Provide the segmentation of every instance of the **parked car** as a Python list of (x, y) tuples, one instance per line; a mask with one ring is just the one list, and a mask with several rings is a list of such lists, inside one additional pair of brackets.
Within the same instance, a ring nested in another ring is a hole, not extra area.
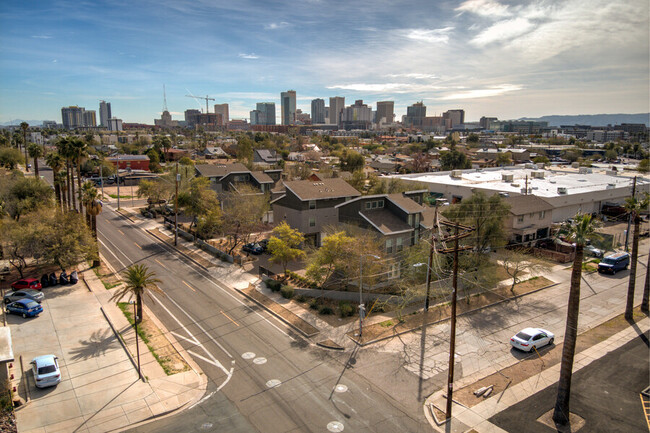
[(39, 280), (35, 278), (25, 278), (15, 282), (10, 285), (15, 290), (30, 289), (39, 290), (43, 288)]
[(255, 255), (259, 255), (263, 253), (263, 248), (257, 243), (247, 243), (249, 244), (245, 244), (242, 248), (243, 251), (248, 252)]
[(539, 328), (525, 328), (510, 339), (510, 343), (515, 348), (527, 352), (537, 349), (544, 346), (553, 344), (554, 340), (554, 334), (549, 331)]
[(258, 242), (258, 243), (261, 248), (262, 246), (263, 252), (265, 252), (267, 251), (269, 239), (264, 239)]
[(5, 308), (7, 313), (12, 314), (17, 314), (22, 315), (23, 318), (32, 317), (38, 316), (43, 310), (43, 307), (37, 302), (33, 300), (29, 299), (22, 299), (17, 301), (7, 304)]
[(617, 272), (628, 268), (630, 261), (630, 255), (626, 252), (619, 252), (607, 256), (602, 259), (598, 265), (598, 272), (601, 273), (605, 273), (605, 272), (614, 274)]
[(61, 375), (58, 363), (58, 358), (54, 355), (44, 355), (35, 358), (30, 362), (34, 376), (36, 387), (40, 388), (54, 386), (61, 382)]
[(588, 245), (584, 247), (584, 251), (588, 254), (593, 256), (599, 258), (603, 257), (603, 251), (597, 248), (592, 245)]
[(16, 291), (11, 291), (6, 293), (3, 298), (4, 303), (6, 304), (22, 299), (29, 299), (41, 303), (44, 298), (44, 294), (40, 291), (31, 289), (26, 289), (22, 290)]

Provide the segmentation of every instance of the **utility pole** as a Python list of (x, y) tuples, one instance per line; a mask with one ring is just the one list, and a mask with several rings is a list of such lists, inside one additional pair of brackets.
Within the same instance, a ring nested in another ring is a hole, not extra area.
[(525, 180), (525, 191), (524, 195), (528, 195), (528, 175), (526, 175)]
[(174, 208), (175, 214), (174, 223), (175, 227), (174, 234), (174, 245), (177, 246), (178, 230), (177, 220), (178, 212), (178, 191), (180, 178), (180, 174), (178, 172), (178, 160), (176, 163), (176, 167), (175, 198), (175, 204)]
[[(469, 246), (459, 246), (459, 240), (470, 235), (474, 228), (457, 223), (443, 222), (439, 223), (449, 226), (455, 227), (455, 234), (450, 237), (446, 237), (444, 241), (454, 241), (454, 248), (440, 251), (442, 253), (454, 253), (453, 275), (452, 284), (452, 296), (450, 326), (450, 342), (449, 365), (447, 391), (446, 418), (447, 420), (451, 419), (452, 413), (452, 403), (453, 389), (455, 354), (456, 324), (457, 295), (458, 287), (458, 252), (462, 250), (467, 250), (473, 248)], [(458, 232), (463, 228), (463, 233)]]
[(116, 175), (117, 183), (117, 208), (119, 211), (120, 207), (120, 178), (119, 174), (120, 164), (120, 157), (118, 154), (117, 159)]
[[(629, 236), (631, 225), (632, 215), (632, 211), (628, 216), (627, 229), (625, 237), (625, 251), (629, 251), (628, 246)], [(636, 197), (635, 196), (637, 177), (635, 176), (633, 180), (632, 198)]]
[(432, 268), (431, 270), (434, 250), (435, 235), (434, 234), (437, 227), (437, 204), (436, 202), (434, 219), (433, 221), (431, 235), (431, 242), (428, 263), (426, 285), (426, 294), (424, 310), (427, 313), (429, 308), (430, 302), (430, 287)]

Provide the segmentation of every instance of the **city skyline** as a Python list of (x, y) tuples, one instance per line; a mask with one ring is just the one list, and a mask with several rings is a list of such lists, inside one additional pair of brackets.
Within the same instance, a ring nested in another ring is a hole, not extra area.
[(606, 2), (578, 0), (516, 3), (481, 0), (458, 2), (382, 2), (343, 4), (314, 0), (301, 3), (242, 1), (232, 4), (213, 5), (206, 2), (172, 1), (105, 4), (49, 1), (5, 5), (0, 14), (0, 124), (17, 118), (60, 121), (61, 107), (77, 105), (98, 111), (101, 99), (111, 103), (113, 114), (127, 122), (153, 123), (163, 110), (163, 83), (167, 92), (167, 106), (175, 119), (182, 119), (184, 110), (205, 107), (184, 95), (213, 96), (216, 104), (229, 103), (230, 118), (247, 118), (258, 102), (272, 102), (281, 107), (280, 92), (296, 89), (296, 108), (310, 114), (312, 99), (342, 96), (348, 107), (359, 98), (376, 110), (376, 101), (393, 101), (397, 121), (411, 104), (423, 100), (429, 116), (459, 108), (465, 110), (467, 121), (477, 121), (482, 115), (507, 119), (558, 114), (636, 113), (649, 111), (648, 3), (639, 0)]

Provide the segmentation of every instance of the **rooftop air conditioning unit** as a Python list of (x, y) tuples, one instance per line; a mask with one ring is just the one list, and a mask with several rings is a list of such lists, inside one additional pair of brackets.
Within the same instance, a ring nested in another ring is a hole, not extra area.
[(515, 188), (519, 187), (521, 185), (518, 183), (512, 183), (511, 186)]
[(614, 170), (606, 170), (606, 175), (610, 176), (614, 176), (618, 175), (618, 172)]
[(514, 175), (512, 174), (502, 174), (502, 181), (512, 183), (514, 179)]
[(557, 189), (557, 193), (561, 195), (563, 195), (567, 194), (567, 188), (565, 187), (558, 187)]
[(593, 172), (591, 168), (587, 167), (580, 167), (579, 170), (579, 174), (588, 174)]
[(450, 177), (455, 178), (461, 178), (462, 176), (462, 171), (460, 170), (452, 170), (450, 176)]
[(532, 178), (541, 179), (543, 179), (545, 176), (545, 172), (543, 171), (533, 171), (532, 173), (531, 171)]
[(537, 167), (534, 167), (532, 163), (526, 163), (525, 166), (526, 169), (533, 169)]

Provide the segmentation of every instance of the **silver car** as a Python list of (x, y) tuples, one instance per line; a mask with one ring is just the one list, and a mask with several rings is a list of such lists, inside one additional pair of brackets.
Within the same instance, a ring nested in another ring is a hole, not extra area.
[(15, 301), (22, 299), (29, 299), (40, 303), (44, 300), (44, 295), (41, 291), (32, 289), (20, 289), (22, 290), (11, 291), (6, 293), (3, 298), (5, 305)]
[(554, 334), (549, 331), (539, 328), (525, 328), (510, 339), (510, 343), (515, 348), (526, 352), (530, 352), (543, 346), (548, 345), (552, 345), (554, 341)]
[(58, 363), (58, 358), (54, 355), (45, 355), (34, 358), (31, 362), (36, 387), (40, 388), (54, 386), (61, 382), (61, 375)]

